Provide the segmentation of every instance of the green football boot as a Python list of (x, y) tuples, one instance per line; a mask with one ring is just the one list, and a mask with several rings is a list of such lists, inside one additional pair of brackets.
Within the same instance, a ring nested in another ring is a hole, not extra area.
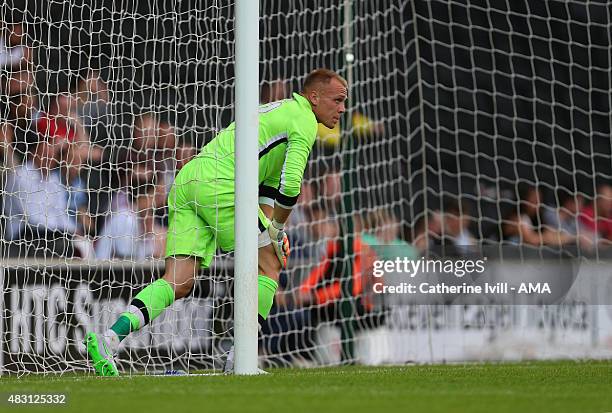
[(118, 370), (114, 361), (114, 357), (102, 337), (98, 337), (95, 333), (89, 332), (86, 336), (84, 341), (89, 357), (98, 376), (119, 376)]

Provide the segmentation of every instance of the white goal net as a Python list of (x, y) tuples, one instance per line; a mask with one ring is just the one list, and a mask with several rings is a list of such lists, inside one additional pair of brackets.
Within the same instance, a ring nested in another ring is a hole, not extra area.
[[(260, 2), (260, 87), (262, 104), (288, 97), (298, 90), (306, 74), (319, 66), (334, 69), (350, 81), (347, 112), (335, 131), (320, 127), (289, 229), (292, 251), (289, 268), (282, 273), (273, 311), (260, 330), (259, 353), (262, 367), (551, 358), (611, 357), (612, 317), (604, 292), (575, 288), (594, 274), (608, 280), (603, 268), (612, 238), (611, 57), (611, 20), (605, 1), (514, 2), (509, 0), (457, 1), (264, 0)], [(165, 201), (177, 171), (234, 118), (234, 4), (223, 1), (174, 0), (146, 1), (95, 0), (90, 2), (33, 0), (0, 5), (0, 194), (1, 268), (0, 373), (11, 374), (89, 371), (82, 339), (86, 331), (103, 331), (125, 310), (132, 297), (162, 273), (168, 215)], [(500, 278), (529, 271), (526, 249), (543, 265), (543, 256), (569, 257), (574, 268), (572, 294), (562, 305), (453, 305), (446, 299), (427, 306), (393, 294), (375, 294), (368, 258), (380, 246), (391, 246), (403, 256), (416, 259), (443, 246), (460, 253), (472, 247), (488, 248), (491, 270)], [(210, 268), (201, 272), (189, 297), (176, 302), (154, 322), (122, 343), (117, 362), (121, 373), (219, 370), (232, 343), (233, 281), (232, 255), (219, 252)], [(500, 262), (506, 252), (514, 257), (513, 265)]]

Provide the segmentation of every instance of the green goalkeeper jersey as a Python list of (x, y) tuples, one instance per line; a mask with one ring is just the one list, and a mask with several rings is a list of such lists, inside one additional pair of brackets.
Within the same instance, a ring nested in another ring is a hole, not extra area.
[[(311, 150), (316, 138), (318, 123), (307, 99), (295, 92), (292, 98), (267, 104), (259, 107), (259, 192), (260, 198), (274, 199), (280, 206), (291, 208), (296, 202), (299, 195), (304, 172)], [(220, 198), (233, 197), (234, 191), (235, 151), (235, 123), (231, 123), (227, 128), (222, 131), (202, 149), (198, 157), (206, 162), (206, 175), (214, 184), (214, 189)]]

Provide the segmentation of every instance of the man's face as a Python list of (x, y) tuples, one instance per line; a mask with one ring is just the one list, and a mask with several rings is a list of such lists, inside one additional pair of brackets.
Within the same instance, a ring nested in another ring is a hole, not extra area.
[(269, 98), (271, 102), (280, 100), (285, 99), (289, 95), (287, 85), (284, 80), (277, 80), (270, 84), (270, 96)]
[(28, 119), (34, 107), (35, 103), (34, 97), (31, 94), (27, 93), (25, 94), (17, 95), (10, 98), (9, 105), (10, 113), (10, 117), (15, 120), (23, 120)]
[(76, 103), (73, 97), (67, 94), (62, 94), (57, 97), (55, 108), (55, 112), (60, 115), (67, 116), (72, 112), (76, 110)]
[(532, 188), (528, 193), (526, 198), (523, 202), (524, 211), (530, 215), (536, 214), (540, 208), (542, 196), (538, 188)]
[(139, 150), (144, 151), (155, 149), (157, 145), (158, 136), (159, 132), (157, 122), (151, 116), (145, 116), (140, 120), (140, 124), (135, 128), (134, 135), (134, 147)]
[(342, 193), (342, 175), (337, 172), (331, 172), (326, 175), (324, 179), (324, 184), (322, 190), (324, 198), (329, 201), (335, 203), (339, 203), (341, 199)]
[(60, 145), (51, 143), (43, 139), (37, 143), (35, 150), (34, 157), (37, 158), (38, 167), (42, 169), (51, 170), (57, 167), (59, 163), (58, 161), (60, 157), (59, 153), (60, 149)]
[(459, 217), (458, 212), (447, 212), (445, 215), (445, 229), (447, 234), (452, 236), (456, 236), (460, 234), (462, 221), (460, 215)]
[(334, 78), (328, 83), (323, 83), (317, 88), (308, 93), (308, 98), (318, 122), (331, 129), (335, 127), (339, 120), (341, 115), (346, 111), (345, 104), (347, 97), (347, 88), (338, 80)]
[(598, 189), (597, 200), (597, 209), (598, 215), (606, 217), (610, 216), (612, 213), (612, 187), (608, 185), (603, 185)]
[(137, 211), (140, 217), (143, 218), (150, 216), (153, 212), (153, 210), (155, 203), (155, 195), (153, 191), (143, 194), (139, 195), (136, 199), (136, 205)]
[(9, 44), (10, 46), (14, 46), (21, 45), (22, 43), (23, 34), (23, 30), (22, 26), (18, 24), (13, 24), (9, 29)]
[(584, 198), (583, 196), (578, 194), (574, 197), (570, 197), (562, 206), (564, 208), (571, 214), (575, 214), (580, 212), (581, 211), (584, 204)]
[(197, 154), (195, 148), (188, 146), (182, 146), (177, 147), (176, 152), (177, 169), (179, 170)]

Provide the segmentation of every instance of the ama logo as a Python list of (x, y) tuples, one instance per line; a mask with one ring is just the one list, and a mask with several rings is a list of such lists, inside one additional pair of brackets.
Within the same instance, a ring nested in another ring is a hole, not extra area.
[(551, 294), (551, 290), (548, 283), (521, 283), (518, 290), (518, 293), (537, 294), (545, 294), (543, 293)]

